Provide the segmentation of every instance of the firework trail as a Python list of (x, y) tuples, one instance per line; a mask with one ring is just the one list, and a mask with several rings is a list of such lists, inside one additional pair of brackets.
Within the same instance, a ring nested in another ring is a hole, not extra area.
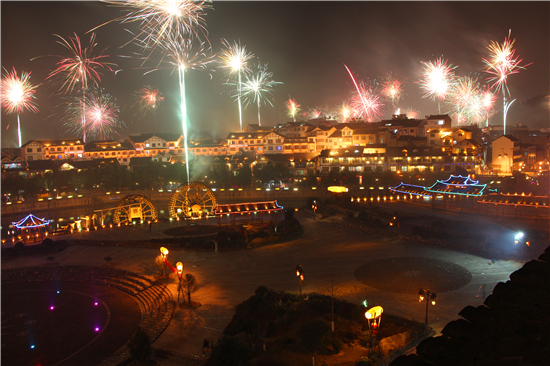
[(423, 66), (422, 80), (416, 82), (420, 83), (420, 87), (424, 92), (423, 98), (429, 98), (434, 101), (438, 98), (438, 113), (441, 113), (439, 102), (445, 99), (455, 83), (455, 76), (453, 71), (458, 66), (454, 66), (451, 64), (447, 64), (448, 60), (444, 61), (439, 57), (436, 61), (428, 62), (421, 62)]
[[(178, 77), (180, 89), (180, 108), (181, 114), (187, 177), (187, 182), (189, 182), (188, 133), (187, 110), (186, 95), (185, 72), (189, 70), (207, 70), (209, 64), (214, 61), (213, 55), (207, 55), (206, 52), (211, 49), (206, 47), (205, 42), (195, 42), (190, 38), (183, 39), (178, 36), (174, 37), (168, 37), (161, 42), (157, 42), (157, 47), (163, 51), (163, 59), (172, 67), (176, 67), (178, 72)], [(156, 68), (150, 72), (160, 69), (159, 63)]]
[(123, 17), (115, 19), (123, 23), (138, 22), (141, 31), (126, 44), (132, 43), (138, 45), (141, 49), (142, 66), (148, 61), (153, 61), (153, 56), (156, 52), (162, 55), (156, 62), (156, 66), (149, 72), (161, 69), (167, 63), (177, 70), (180, 93), (180, 106), (184, 145), (187, 179), (189, 183), (189, 168), (187, 114), (185, 84), (185, 71), (190, 70), (206, 69), (208, 64), (213, 61), (212, 56), (207, 56), (206, 52), (210, 50), (200, 38), (200, 30), (206, 36), (206, 25), (204, 21), (205, 9), (211, 8), (211, 1), (175, 0), (159, 0), (153, 1), (141, 0), (129, 0), (125, 1), (105, 1), (108, 3), (132, 9)]
[(406, 114), (407, 118), (412, 119), (418, 119), (420, 112), (419, 111), (414, 109), (415, 108), (408, 108), (404, 110), (405, 114)]
[(381, 84), (382, 88), (381, 93), (385, 98), (391, 102), (394, 108), (397, 108), (397, 103), (403, 95), (403, 91), (402, 86), (405, 80), (401, 81), (395, 78), (390, 74), (385, 77), (385, 79)]
[[(262, 101), (264, 105), (268, 104), (272, 106), (271, 95), (273, 91), (273, 87), (278, 84), (282, 84), (282, 82), (272, 81), (273, 73), (267, 71), (267, 64), (264, 65), (258, 64), (256, 70), (245, 75), (246, 81), (242, 84), (241, 95), (245, 103), (245, 108), (251, 103), (256, 103), (258, 110), (258, 122), (260, 127), (261, 125), (260, 110)], [(236, 86), (238, 91), (238, 86), (233, 83), (228, 83), (226, 84)]]
[(300, 110), (301, 105), (298, 104), (294, 98), (290, 98), (286, 103), (289, 117), (293, 118), (293, 121), (296, 122), (296, 116), (297, 114)]
[(19, 147), (21, 147), (22, 143), (20, 123), (20, 113), (25, 110), (30, 110), (36, 113), (38, 109), (34, 100), (37, 86), (33, 86), (30, 82), (30, 78), (31, 72), (28, 73), (24, 71), (21, 72), (21, 77), (18, 76), (14, 67), (10, 74), (5, 68), (0, 85), (0, 102), (2, 107), (10, 114), (15, 112), (17, 114), (18, 130), (18, 139)]
[(487, 46), (490, 54), (488, 59), (482, 58), (482, 61), (485, 63), (486, 67), (484, 71), (491, 76), (487, 79), (491, 84), (492, 81), (491, 89), (495, 89), (497, 94), (502, 90), (503, 98), (503, 121), (504, 129), (503, 134), (506, 134), (506, 119), (507, 111), (510, 106), (515, 100), (508, 103), (506, 101), (506, 91), (510, 97), (510, 93), (507, 84), (508, 76), (519, 73), (519, 71), (530, 65), (521, 66), (520, 64), (523, 60), (515, 56), (515, 51), (513, 47), (515, 40), (511, 40), (511, 30), (501, 45), (493, 41)]
[(250, 70), (248, 65), (248, 61), (255, 57), (253, 54), (246, 51), (246, 47), (241, 45), (239, 40), (231, 44), (226, 40), (222, 38), (222, 44), (223, 48), (219, 56), (222, 65), (221, 67), (228, 70), (229, 76), (237, 74), (238, 78), (238, 93), (237, 98), (239, 109), (239, 114), (240, 130), (242, 133), (242, 109), (241, 105), (242, 87), (242, 73), (247, 74)]
[(356, 94), (352, 97), (351, 101), (353, 108), (356, 112), (356, 116), (360, 118), (364, 117), (367, 121), (371, 122), (376, 118), (381, 116), (381, 109), (384, 105), (381, 99), (381, 97), (372, 86), (366, 86), (364, 82), (358, 84), (352, 74), (348, 67), (344, 64), (356, 88)]
[[(105, 50), (96, 56), (93, 55), (94, 49), (97, 45), (95, 41), (95, 33), (92, 33), (87, 47), (83, 46), (80, 39), (75, 32), (73, 37), (69, 37), (68, 40), (58, 35), (53, 35), (60, 39), (56, 42), (67, 49), (70, 53), (69, 57), (59, 56), (62, 59), (56, 63), (57, 68), (48, 75), (46, 80), (54, 78), (60, 79), (61, 83), (59, 91), (64, 94), (69, 94), (79, 87), (82, 94), (82, 100), (86, 99), (86, 91), (91, 86), (96, 86), (101, 79), (101, 75), (98, 69), (106, 69), (113, 72), (112, 67), (117, 65), (103, 60), (110, 56), (102, 54)], [(82, 101), (81, 122), (83, 127), (86, 125), (86, 119), (85, 103)], [(83, 128), (83, 141), (86, 142), (86, 129)]]
[(134, 105), (137, 105), (140, 112), (144, 114), (150, 111), (155, 112), (158, 104), (164, 100), (164, 98), (158, 89), (158, 88), (151, 86), (147, 85), (134, 93), (134, 97), (136, 101)]
[(497, 96), (493, 93), (491, 91), (489, 86), (485, 86), (480, 92), (481, 96), (480, 94), (481, 103), (482, 107), (485, 112), (486, 127), (488, 127), (488, 123), (489, 117), (493, 115), (494, 113), (494, 106), (496, 102), (497, 98)]
[(80, 122), (81, 106), (82, 101), (78, 98), (68, 98), (66, 106), (66, 112), (63, 121), (68, 130), (78, 135), (85, 130), (88, 131), (88, 136), (93, 139), (99, 139), (104, 140), (119, 134), (119, 130), (125, 126), (124, 122), (118, 117), (120, 111), (115, 98), (108, 94), (101, 88), (96, 88), (87, 94), (84, 101), (86, 114), (86, 124), (84, 128)]

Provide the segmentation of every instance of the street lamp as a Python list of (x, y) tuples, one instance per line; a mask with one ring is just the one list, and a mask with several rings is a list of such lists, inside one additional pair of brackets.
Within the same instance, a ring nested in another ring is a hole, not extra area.
[(433, 305), (437, 304), (436, 303), (437, 294), (432, 292), (428, 289), (424, 290), (425, 289), (420, 289), (419, 292), (419, 302), (426, 301), (426, 309), (425, 324), (428, 325), (428, 305), (430, 301), (432, 305)]
[(300, 290), (300, 294), (302, 293), (301, 286), (301, 284), (304, 279), (303, 271), (301, 265), (297, 265), (296, 270), (296, 276), (298, 277), (299, 281)]
[(317, 205), (316, 200), (314, 200), (312, 206), (312, 207), (314, 214), (314, 220), (316, 220), (316, 213)]
[[(167, 248), (163, 247), (160, 248), (161, 258), (162, 260), (165, 265), (166, 265), (167, 261), (167, 256), (169, 252), (169, 251)], [(164, 267), (162, 267), (161, 274), (163, 277), (164, 275)]]
[(381, 319), (381, 315), (383, 312), (383, 308), (380, 306), (376, 306), (372, 308), (365, 312), (365, 316), (367, 320), (369, 327), (370, 330), (372, 326), (372, 335), (376, 335), (380, 326)]
[(182, 279), (183, 271), (184, 266), (182, 262), (177, 262), (176, 265), (177, 273), (179, 281), (178, 290), (178, 303), (179, 305), (179, 300), (180, 294), (181, 292), (183, 297)]

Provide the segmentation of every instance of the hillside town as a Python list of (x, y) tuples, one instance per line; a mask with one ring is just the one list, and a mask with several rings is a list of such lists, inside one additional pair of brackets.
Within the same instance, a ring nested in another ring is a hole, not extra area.
[[(534, 177), (548, 171), (548, 162), (550, 147), (550, 132), (543, 130), (533, 130), (521, 124), (509, 128), (506, 135), (502, 134), (502, 126), (489, 126), (481, 128), (476, 126), (454, 127), (449, 115), (430, 115), (423, 119), (411, 119), (403, 114), (395, 114), (391, 119), (369, 124), (360, 120), (344, 123), (326, 119), (317, 119), (279, 124), (273, 127), (250, 124), (243, 128), (243, 132), (231, 132), (223, 139), (200, 130), (189, 135), (188, 145), (189, 166), (199, 162), (212, 165), (225, 162), (229, 171), (235, 171), (245, 164), (253, 170), (268, 163), (280, 163), (287, 167), (291, 176), (297, 180), (312, 176), (323, 177), (334, 169), (360, 175), (376, 172), (390, 172), (398, 174), (425, 173), (454, 173), (484, 175), (509, 176), (516, 172), (522, 172)], [(17, 175), (28, 177), (54, 170), (83, 170), (101, 165), (105, 160), (132, 170), (149, 162), (160, 162), (164, 164), (185, 163), (183, 136), (179, 134), (160, 133), (132, 134), (124, 140), (93, 141), (85, 143), (79, 138), (28, 141), (20, 148), (2, 148), (2, 177)]]

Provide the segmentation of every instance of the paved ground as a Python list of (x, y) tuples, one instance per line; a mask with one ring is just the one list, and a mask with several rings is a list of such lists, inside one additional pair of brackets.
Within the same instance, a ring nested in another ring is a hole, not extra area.
[[(524, 262), (512, 260), (491, 264), (487, 259), (474, 255), (397, 241), (342, 227), (329, 220), (313, 220), (310, 213), (300, 211), (295, 215), (303, 225), (304, 233), (300, 238), (289, 242), (236, 252), (191, 252), (183, 250), (172, 250), (169, 255), (170, 262), (185, 262), (185, 272), (193, 273), (197, 277), (200, 288), (192, 297), (203, 305), (196, 310), (178, 310), (168, 328), (154, 344), (155, 347), (170, 349), (185, 354), (202, 355), (202, 343), (205, 338), (217, 339), (232, 317), (235, 306), (252, 295), (260, 284), (276, 290), (297, 291), (299, 284), (294, 271), (297, 264), (302, 264), (305, 276), (302, 291), (328, 294), (328, 290), (333, 282), (340, 297), (356, 303), (368, 300), (369, 306), (382, 305), (387, 313), (422, 321), (425, 315), (425, 304), (418, 304), (418, 296), (411, 290), (392, 291), (391, 286), (395, 278), (415, 283), (408, 287), (430, 287), (431, 283), (423, 284), (422, 279), (443, 274), (446, 285), (438, 295), (438, 304), (429, 308), (429, 323), (438, 332), (450, 321), (458, 318), (458, 312), (468, 305), (478, 306), (498, 282), (508, 280), (511, 273), (521, 267)], [(155, 270), (153, 264), (159, 250), (139, 248), (72, 246), (55, 256), (54, 262), (61, 264), (104, 265), (103, 258), (110, 256), (117, 268), (148, 274)], [(163, 231), (183, 224), (174, 222), (153, 225), (151, 232), (147, 225), (74, 234), (75, 238), (92, 238), (100, 240), (144, 240), (168, 236)], [(371, 264), (403, 260), (409, 258), (404, 264), (414, 264), (415, 268), (407, 269), (394, 266), (395, 272), (386, 268), (384, 273), (371, 278), (359, 275), (360, 281), (355, 276)], [(48, 262), (45, 257), (23, 257), (1, 262), (3, 268), (43, 265)], [(176, 299), (176, 283), (172, 281), (171, 285)], [(424, 268), (433, 270), (426, 277)], [(173, 365), (170, 361), (162, 361), (162, 365)], [(541, 254), (534, 253), (533, 258)]]
[(109, 287), (85, 283), (61, 281), (57, 282), (36, 282), (2, 285), (2, 364), (13, 366), (22, 365), (92, 365), (97, 364), (123, 346), (139, 324), (141, 316), (139, 305), (131, 296)]

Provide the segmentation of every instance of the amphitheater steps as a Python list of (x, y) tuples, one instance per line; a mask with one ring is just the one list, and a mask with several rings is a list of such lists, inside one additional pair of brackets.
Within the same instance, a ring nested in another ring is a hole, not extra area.
[[(171, 292), (166, 285), (158, 283), (153, 277), (107, 267), (71, 266), (44, 266), (42, 267), (27, 267), (14, 269), (2, 270), (1, 284), (41, 281), (72, 281), (92, 283), (115, 288), (133, 296), (139, 304), (142, 314), (140, 325), (146, 330), (151, 342), (155, 342), (171, 321), (176, 306)], [(97, 365), (99, 366), (127, 365), (131, 362), (127, 344)]]

